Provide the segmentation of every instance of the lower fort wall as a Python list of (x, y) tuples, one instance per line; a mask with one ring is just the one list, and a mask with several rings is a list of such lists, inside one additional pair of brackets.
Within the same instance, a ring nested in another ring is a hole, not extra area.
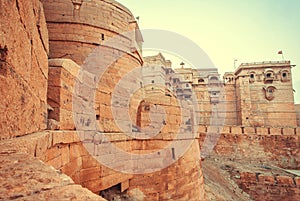
[(300, 198), (300, 177), (295, 177), (283, 175), (275, 175), (277, 176), (269, 175), (264, 175), (259, 173), (247, 172), (241, 172), (235, 176), (235, 180), (240, 187), (244, 191), (250, 195), (252, 199), (256, 200), (275, 201), (279, 201), (283, 198), (288, 201), (299, 200)]
[[(182, 157), (167, 167), (152, 173), (144, 174), (125, 174), (107, 167), (101, 164), (87, 152), (86, 148), (80, 140), (80, 135), (83, 135), (78, 131), (46, 131), (18, 138), (1, 141), (1, 152), (9, 152), (26, 153), (39, 159), (59, 170), (63, 173), (71, 177), (76, 184), (79, 184), (97, 194), (103, 191), (118, 185), (121, 187), (120, 190), (137, 198), (143, 197), (144, 200), (165, 200), (176, 199), (191, 200), (196, 198), (198, 200), (204, 200), (204, 188), (201, 164), (199, 157), (200, 153), (197, 141), (193, 140), (192, 144)], [(112, 144), (127, 151), (131, 151), (136, 153), (141, 151), (156, 151), (161, 148), (157, 144), (165, 144), (169, 143), (171, 139), (159, 139), (142, 141), (130, 139), (121, 133), (106, 133)], [(124, 161), (109, 151), (101, 155), (107, 154), (111, 160), (117, 159), (124, 162), (120, 164), (125, 166), (131, 161)], [(95, 144), (94, 148), (99, 145)]]
[[(299, 151), (300, 133), (300, 128), (285, 128), (243, 127), (230, 127), (224, 126), (223, 128), (199, 126), (199, 142), (201, 149), (205, 147), (204, 141), (211, 141), (215, 142), (212, 154), (218, 156), (232, 160), (240, 161), (257, 162), (276, 165), (283, 168), (296, 169), (300, 169), (300, 155)], [(219, 129), (220, 136), (217, 134)]]

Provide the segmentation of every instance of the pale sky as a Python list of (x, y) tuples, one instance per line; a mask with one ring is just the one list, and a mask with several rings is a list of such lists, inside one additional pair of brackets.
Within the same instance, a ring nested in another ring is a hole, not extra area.
[[(300, 0), (193, 0), (116, 0), (131, 10), (134, 16), (139, 16), (139, 23), (140, 29), (159, 29), (166, 30), (177, 33), (190, 39), (204, 50), (218, 69), (221, 76), (227, 71), (234, 71), (234, 59), (237, 59), (237, 67), (240, 63), (282, 60), (282, 55), (277, 54), (279, 50), (283, 50), (284, 59), (289, 61), (297, 66), (292, 70), (293, 76), (293, 86), (296, 91), (295, 96), (295, 102), (300, 104), (300, 4)], [(173, 67), (179, 67), (178, 62), (173, 62)], [(177, 44), (183, 46), (185, 44)]]

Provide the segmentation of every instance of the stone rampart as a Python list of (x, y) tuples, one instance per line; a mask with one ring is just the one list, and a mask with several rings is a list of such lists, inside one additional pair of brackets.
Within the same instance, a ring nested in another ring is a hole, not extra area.
[(218, 127), (212, 127), (200, 126), (199, 131), (199, 143), (202, 148), (204, 140), (213, 141), (217, 140), (212, 154), (230, 159), (230, 160), (255, 162), (278, 165), (283, 168), (300, 169), (300, 155), (299, 151), (300, 133), (300, 128), (286, 128), (244, 127), (237, 126), (231, 127), (224, 126), (219, 128), (221, 135), (217, 135)]
[(278, 201), (282, 200), (282, 199), (291, 201), (300, 199), (300, 177), (295, 177), (284, 175), (264, 175), (259, 173), (247, 172), (241, 172), (236, 176), (235, 180), (239, 186), (255, 200)]
[[(76, 131), (46, 131), (15, 139), (1, 141), (1, 152), (10, 153), (25, 153), (38, 158), (48, 164), (61, 171), (72, 178), (75, 183), (79, 184), (95, 193), (99, 193), (103, 190), (110, 188), (116, 185), (120, 185), (123, 190), (133, 191), (137, 189), (141, 192), (146, 200), (192, 199), (196, 198), (200, 200), (204, 198), (203, 179), (200, 161), (199, 160), (199, 149), (197, 141), (193, 140), (193, 142), (182, 157), (168, 167), (156, 172), (145, 174), (125, 174), (107, 167), (101, 164), (89, 154), (80, 139), (81, 132)], [(110, 139), (110, 143), (126, 151), (134, 153), (143, 153), (159, 151), (162, 148), (158, 145), (168, 144), (173, 138), (151, 140), (139, 140), (133, 139), (121, 133), (106, 133), (105, 135)], [(100, 153), (103, 155), (108, 154), (111, 160), (120, 160), (121, 165), (125, 165), (131, 161), (124, 161), (116, 155), (112, 154), (107, 149), (107, 153)], [(100, 146), (95, 143), (95, 147)], [(174, 153), (178, 153), (175, 148)], [(145, 168), (151, 168), (146, 165)], [(183, 136), (181, 140), (185, 140)]]
[[(142, 38), (135, 19), (129, 10), (115, 1), (109, 0), (97, 0), (87, 1), (67, 0), (57, 1), (41, 0), (44, 6), (49, 34), (50, 54), (49, 58), (67, 58), (71, 59), (81, 66), (87, 57), (97, 46), (105, 44), (106, 41), (113, 37), (119, 35), (122, 43), (131, 46), (136, 42), (138, 44), (142, 42)], [(136, 57), (141, 61), (141, 56), (138, 49), (132, 49), (132, 52), (136, 52)], [(126, 32), (132, 32), (133, 35), (127, 35)]]

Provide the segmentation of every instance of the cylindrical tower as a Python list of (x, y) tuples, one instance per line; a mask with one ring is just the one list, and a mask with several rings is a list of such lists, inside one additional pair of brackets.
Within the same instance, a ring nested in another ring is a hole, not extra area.
[[(134, 38), (139, 46), (142, 42), (142, 38), (135, 18), (129, 10), (115, 1), (111, 0), (62, 0), (58, 1), (42, 0), (44, 6), (49, 34), (50, 54), (49, 58), (69, 58), (81, 65), (94, 48), (102, 44), (108, 39), (117, 35), (132, 31), (136, 34)], [(141, 62), (141, 58), (140, 55), (135, 55), (137, 61)], [(131, 39), (125, 36), (124, 37), (128, 43)]]
[[(96, 119), (99, 125), (101, 133), (106, 136), (110, 136), (111, 145), (123, 150), (131, 156), (138, 153), (157, 152), (156, 144), (160, 144), (159, 148), (169, 145), (170, 140), (166, 140), (162, 137), (157, 139), (136, 139), (132, 137), (128, 137), (127, 133), (116, 125), (116, 118), (123, 120), (125, 114), (134, 111), (130, 108), (138, 108), (139, 100), (143, 100), (143, 93), (131, 92), (130, 88), (137, 90), (133, 86), (143, 86), (142, 80), (139, 79), (135, 70), (142, 66), (141, 46), (143, 39), (134, 17), (128, 9), (115, 1), (111, 0), (42, 0), (44, 7), (49, 33), (50, 53), (49, 59), (71, 59), (83, 68), (87, 68), (88, 72), (92, 72), (99, 79), (89, 79), (87, 84), (97, 83), (93, 109), (96, 109)], [(136, 161), (124, 158), (104, 146), (109, 143), (103, 141), (98, 135), (86, 135), (87, 139), (84, 143), (75, 145), (77, 151), (70, 150), (69, 162), (61, 168), (62, 171), (72, 177), (75, 182), (80, 184), (94, 192), (102, 195), (120, 188), (120, 191), (124, 192), (138, 189), (144, 196), (145, 200), (172, 199), (193, 199), (200, 200), (203, 195), (203, 178), (199, 160), (200, 153), (196, 143), (192, 143), (182, 158), (178, 159), (176, 148), (170, 148), (174, 161), (169, 167), (165, 167), (150, 174), (154, 179), (147, 181), (147, 183), (139, 184), (139, 178), (143, 177), (143, 174), (134, 175), (134, 171), (117, 171), (126, 167), (143, 167)], [(69, 89), (62, 85), (48, 88), (48, 94), (51, 93), (51, 97), (48, 96), (49, 104), (54, 98), (58, 87), (60, 91), (60, 99), (66, 99), (66, 101), (60, 100), (60, 104), (53, 104), (53, 108), (63, 116), (68, 112), (72, 114), (70, 110), (72, 103), (72, 96), (64, 96), (64, 91), (68, 90), (72, 94), (73, 86), (71, 82)], [(125, 91), (130, 93), (130, 105), (127, 111), (121, 109), (113, 115), (114, 103), (118, 102), (122, 104), (122, 96)], [(109, 163), (99, 163), (91, 159), (91, 155), (106, 156), (106, 162), (113, 163), (117, 166), (111, 167)], [(84, 114), (79, 123), (89, 126), (91, 118)], [(71, 77), (61, 72), (61, 77), (69, 82), (74, 75), (74, 71)], [(82, 150), (82, 146), (85, 142), (89, 145), (88, 150), (89, 154)], [(84, 94), (79, 98), (87, 99), (90, 94), (83, 89)], [(119, 96), (113, 100), (113, 93), (119, 87)], [(155, 154), (158, 159), (165, 163), (163, 156)], [(79, 130), (76, 124), (75, 127), (70, 126), (65, 128)], [(156, 178), (167, 179), (158, 183)], [(80, 78), (76, 79), (84, 82), (84, 77)], [(65, 67), (66, 71), (72, 71), (72, 69)], [(167, 131), (160, 136), (168, 135)], [(121, 81), (127, 85), (122, 87)], [(69, 171), (70, 167), (77, 171)], [(147, 158), (147, 161), (152, 162), (151, 158)], [(66, 119), (62, 117), (58, 121)], [(49, 67), (49, 72), (53, 71)]]

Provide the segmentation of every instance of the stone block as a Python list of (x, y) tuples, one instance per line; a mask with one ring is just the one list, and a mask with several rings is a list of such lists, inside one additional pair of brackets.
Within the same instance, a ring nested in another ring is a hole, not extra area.
[(231, 133), (234, 134), (242, 134), (242, 130), (241, 127), (237, 126), (232, 126), (231, 129)]
[(221, 130), (222, 127), (220, 126), (208, 126), (207, 129), (207, 133), (210, 134), (214, 134), (212, 135), (219, 134), (220, 134)]
[(270, 135), (281, 135), (282, 133), (282, 129), (280, 128), (274, 128), (276, 127), (272, 128), (271, 126), (270, 131)]
[(262, 127), (256, 127), (257, 136), (258, 135), (268, 135), (268, 128)]
[(296, 134), (299, 135), (300, 135), (300, 127), (297, 127), (296, 130)]
[(206, 133), (206, 126), (200, 125), (198, 127), (198, 132), (201, 133)]
[(60, 170), (65, 174), (70, 176), (77, 172), (81, 169), (82, 169), (82, 158), (80, 157), (77, 158), (73, 160), (70, 160), (70, 162), (61, 167)]
[(269, 185), (273, 185), (275, 184), (275, 180), (274, 176), (259, 175), (258, 177), (259, 183), (261, 183), (265, 185), (265, 184)]
[(85, 182), (93, 180), (100, 178), (101, 178), (101, 167), (99, 166), (95, 166), (97, 167), (85, 168), (81, 169), (79, 174), (80, 178), (81, 183), (82, 182)]
[(53, 109), (53, 111), (49, 111), (49, 119), (55, 119), (59, 124), (59, 128), (63, 130), (74, 130), (75, 128), (74, 120), (73, 101), (74, 87), (75, 83), (80, 81), (79, 74), (80, 67), (72, 61), (68, 59), (53, 59), (49, 60), (49, 70), (49, 83), (47, 96), (48, 98), (48, 103)]
[(85, 169), (93, 167), (97, 167), (95, 166), (99, 165), (99, 162), (94, 158), (90, 155), (85, 155), (87, 156), (82, 156), (82, 168)]
[(229, 134), (230, 132), (230, 126), (223, 126), (221, 130), (221, 133), (224, 134)]
[(288, 176), (276, 176), (276, 179), (279, 186), (291, 186), (289, 187), (295, 186), (293, 178)]
[(241, 172), (240, 175), (241, 175), (241, 179), (243, 183), (256, 183), (257, 181), (256, 175), (255, 173), (245, 172)]
[(283, 128), (283, 135), (295, 135), (295, 129), (293, 128)]
[(294, 178), (296, 186), (299, 187), (300, 187), (300, 177), (296, 177)]
[(46, 151), (45, 158), (45, 162), (49, 161), (60, 156), (61, 154), (60, 150), (60, 146), (56, 146), (52, 147)]
[(48, 161), (47, 160), (47, 164), (52, 166), (56, 169), (60, 169), (62, 166), (62, 162), (61, 155), (58, 156), (58, 157), (51, 159)]
[(53, 138), (53, 140), (52, 145), (55, 146), (57, 144), (69, 144), (73, 143), (80, 142), (79, 135), (78, 137), (78, 132), (74, 131), (51, 131)]
[(79, 144), (71, 144), (70, 147), (70, 161), (74, 160), (75, 159), (79, 158), (85, 155), (87, 155), (87, 152), (83, 145), (81, 143)]
[(253, 127), (244, 127), (244, 134), (255, 134), (255, 128)]

